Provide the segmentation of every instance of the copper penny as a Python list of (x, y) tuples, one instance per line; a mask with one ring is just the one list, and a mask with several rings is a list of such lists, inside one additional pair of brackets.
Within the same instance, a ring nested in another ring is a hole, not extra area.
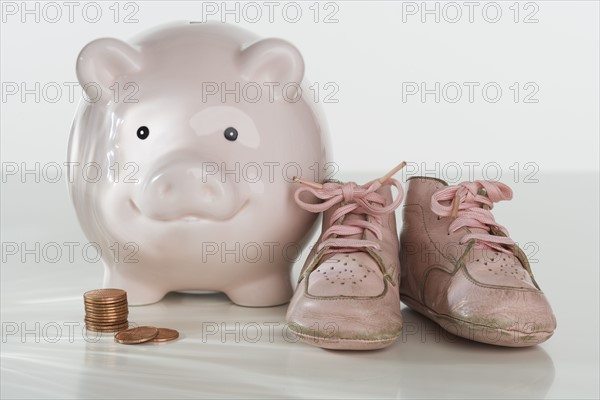
[(125, 299), (121, 299), (117, 301), (107, 302), (109, 301), (103, 302), (101, 302), (84, 300), (84, 305), (87, 307), (99, 308), (112, 307), (127, 306), (128, 304), (127, 300)]
[(126, 310), (125, 312), (117, 313), (91, 313), (89, 312), (85, 314), (85, 317), (100, 319), (112, 319), (119, 318), (125, 316), (125, 317), (129, 315), (129, 314)]
[(103, 304), (121, 302), (126, 300), (126, 293), (124, 290), (120, 289), (106, 288), (108, 289), (98, 289), (89, 291), (84, 293), (84, 300), (90, 302), (95, 303), (99, 303)]
[(115, 313), (123, 311), (129, 311), (128, 307), (108, 308), (92, 308), (86, 307), (85, 310), (87, 312), (106, 313)]
[(106, 325), (115, 325), (122, 324), (128, 321), (127, 317), (120, 318), (116, 319), (105, 319), (107, 320), (95, 319), (86, 317), (84, 320), (86, 324), (99, 325), (99, 326)]
[(128, 311), (123, 313), (113, 314), (92, 313), (87, 313), (85, 314), (85, 318), (96, 319), (109, 320), (113, 319), (112, 320), (121, 318), (125, 318), (129, 315)]
[(98, 310), (107, 310), (124, 308), (128, 308), (128, 304), (126, 301), (124, 302), (109, 304), (91, 304), (86, 302), (84, 305), (85, 309)]
[(131, 328), (120, 332), (115, 335), (115, 341), (122, 344), (137, 344), (147, 342), (153, 340), (158, 334), (158, 329), (154, 327), (148, 326), (140, 326), (142, 327)]
[(107, 323), (101, 323), (90, 321), (85, 321), (86, 325), (87, 326), (91, 326), (96, 328), (107, 329), (118, 327), (121, 327), (125, 325), (128, 325), (128, 320), (123, 320), (125, 321), (118, 321)]
[(116, 315), (129, 314), (129, 310), (127, 309), (123, 309), (125, 310), (113, 311), (87, 311), (86, 310), (85, 315)]
[(98, 327), (109, 326), (116, 326), (124, 324), (128, 322), (128, 319), (126, 318), (121, 319), (117, 320), (109, 320), (101, 321), (93, 320), (86, 318), (84, 320), (86, 324), (87, 325), (100, 326)]
[(123, 316), (125, 317), (113, 318), (104, 318), (106, 319), (99, 318), (85, 317), (84, 320), (85, 322), (89, 322), (93, 324), (111, 324), (115, 325), (119, 323), (119, 322), (123, 322), (127, 321), (127, 316)]
[(153, 340), (152, 338), (152, 342), (166, 342), (174, 340), (178, 338), (180, 333), (176, 330), (167, 328), (158, 328), (158, 334)]
[(109, 322), (124, 321), (128, 319), (128, 315), (126, 313), (125, 315), (119, 316), (110, 317), (94, 316), (86, 315), (84, 318), (85, 321), (96, 322), (100, 322), (105, 323)]
[(92, 324), (86, 323), (86, 329), (91, 331), (100, 332), (118, 332), (124, 329), (128, 329), (129, 323), (127, 322), (120, 325), (110, 326), (100, 326)]
[(127, 300), (125, 299), (126, 300), (121, 300), (113, 302), (92, 302), (85, 300), (84, 303), (86, 306), (97, 307), (114, 307), (123, 305), (124, 306), (128, 304)]
[(94, 313), (88, 312), (84, 315), (87, 317), (94, 318), (109, 319), (113, 318), (112, 319), (124, 316), (126, 316), (129, 314), (126, 310), (125, 312), (115, 313)]

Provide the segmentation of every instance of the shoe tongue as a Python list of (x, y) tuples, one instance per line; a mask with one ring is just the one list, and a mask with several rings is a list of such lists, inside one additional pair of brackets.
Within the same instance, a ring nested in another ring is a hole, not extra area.
[[(482, 234), (491, 234), (491, 231), (483, 228), (467, 227), (468, 230), (473, 233)], [(440, 203), (444, 205), (444, 206), (451, 207), (452, 205), (452, 200), (448, 200)], [(478, 208), (483, 208), (483, 205), (480, 204)], [(448, 217), (452, 219), (450, 220), (453, 221), (452, 217)]]
[[(366, 215), (362, 214), (354, 214), (350, 213), (345, 216), (341, 224), (344, 225), (348, 224), (349, 222), (361, 220), (359, 221), (365, 221), (366, 219)], [(358, 234), (343, 236), (343, 238), (350, 239), (362, 239), (363, 237), (363, 233)]]
[[(473, 233), (488, 234), (493, 234), (491, 230), (491, 228), (487, 229), (481, 228), (471, 228), (470, 226), (469, 230)], [(479, 195), (487, 197), (486, 189), (480, 188), (477, 193), (477, 195)], [(480, 209), (488, 208), (481, 203), (478, 203)]]
[[(482, 228), (473, 227), (469, 227), (467, 228), (471, 233), (476, 234), (487, 234), (495, 236), (504, 236), (504, 235), (498, 232), (494, 227), (490, 226), (488, 229)], [(486, 190), (482, 188), (478, 190), (477, 194), (480, 195), (487, 196)], [(478, 207), (476, 208), (489, 209), (486, 205), (479, 203)], [(451, 201), (449, 201), (447, 205), (451, 205)], [(507, 249), (512, 251), (511, 249), (507, 248)]]
[[(341, 224), (343, 225), (348, 223), (348, 222), (360, 220), (366, 220), (366, 216), (359, 214), (348, 214), (344, 216)], [(357, 233), (359, 234), (339, 236), (347, 239), (363, 239), (363, 233)], [(323, 260), (327, 260), (339, 254), (338, 252), (334, 251), (323, 256)], [(354, 253), (358, 253), (367, 252), (363, 249), (356, 248)], [(345, 253), (348, 254), (353, 254), (351, 253)]]
[(471, 233), (478, 234), (490, 234), (492, 233), (488, 230), (480, 228), (468, 227), (468, 229)]

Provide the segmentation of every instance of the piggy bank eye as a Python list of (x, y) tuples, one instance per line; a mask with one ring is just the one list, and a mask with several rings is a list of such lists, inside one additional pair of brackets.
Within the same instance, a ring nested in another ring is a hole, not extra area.
[(235, 141), (238, 137), (238, 132), (235, 128), (231, 127), (225, 129), (224, 134), (225, 138), (230, 141)]
[(137, 133), (137, 137), (142, 140), (145, 140), (149, 135), (149, 128), (145, 126), (142, 126), (138, 128)]

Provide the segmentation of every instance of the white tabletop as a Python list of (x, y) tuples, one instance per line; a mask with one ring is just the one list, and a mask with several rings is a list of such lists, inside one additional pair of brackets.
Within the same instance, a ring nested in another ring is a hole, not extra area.
[[(553, 338), (539, 346), (522, 349), (501, 348), (462, 340), (443, 332), (435, 324), (404, 307), (404, 333), (400, 340), (385, 350), (365, 352), (330, 351), (297, 342), (284, 325), (285, 306), (269, 308), (245, 308), (234, 305), (222, 294), (170, 294), (158, 304), (130, 308), (131, 323), (175, 328), (182, 334), (179, 340), (167, 344), (127, 346), (115, 343), (111, 334), (98, 337), (83, 330), (82, 292), (101, 286), (103, 270), (99, 263), (85, 263), (77, 253), (71, 263), (66, 254), (56, 263), (49, 262), (54, 256), (49, 253), (37, 262), (31, 255), (24, 261), (3, 251), (2, 281), (2, 398), (133, 398), (228, 397), (429, 398), (433, 397), (468, 398), (506, 397), (519, 398), (598, 398), (598, 175), (575, 176), (543, 176), (538, 184), (515, 184), (515, 199), (495, 209), (496, 218), (508, 227), (515, 239), (539, 244), (534, 271), (555, 310), (559, 326)], [(44, 246), (50, 243), (85, 242), (71, 208), (64, 184), (7, 184), (2, 186), (2, 242)]]

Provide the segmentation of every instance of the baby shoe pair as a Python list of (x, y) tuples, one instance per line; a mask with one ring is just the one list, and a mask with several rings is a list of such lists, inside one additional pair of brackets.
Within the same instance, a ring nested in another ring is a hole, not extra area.
[[(351, 182), (328, 181), (322, 184), (296, 179), (302, 186), (295, 192), (295, 200), (300, 207), (315, 213), (323, 213), (322, 232), (307, 258), (286, 316), (290, 328), (303, 341), (323, 348), (353, 350), (366, 350), (387, 347), (400, 337), (403, 323), (400, 300), (414, 310), (433, 320), (450, 333), (480, 342), (515, 347), (535, 345), (548, 339), (553, 333), (556, 323), (551, 307), (533, 277), (529, 263), (524, 253), (508, 236), (507, 230), (496, 222), (490, 210), (495, 202), (512, 199), (512, 190), (501, 182), (489, 181), (464, 182), (450, 187), (442, 180), (424, 177), (409, 178), (403, 214), (403, 226), (399, 241), (396, 226), (395, 211), (404, 197), (402, 186), (392, 176), (407, 164), (402, 163), (382, 178), (361, 185)], [(311, 194), (322, 201), (316, 204), (310, 203)], [(398, 192), (393, 200), (392, 185)]]

